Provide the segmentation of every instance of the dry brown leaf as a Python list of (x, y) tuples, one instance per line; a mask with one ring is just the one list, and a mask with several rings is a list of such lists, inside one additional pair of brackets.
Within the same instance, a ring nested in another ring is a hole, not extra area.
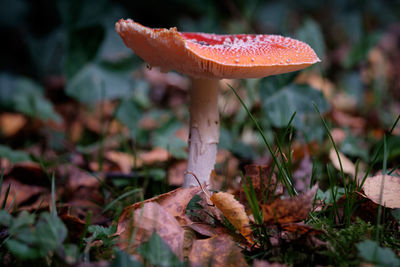
[(180, 186), (183, 184), (184, 178), (184, 174), (187, 169), (187, 161), (185, 160), (181, 160), (183, 161), (179, 161), (169, 166), (168, 171), (168, 181), (169, 185)]
[(305, 223), (289, 223), (287, 224), (281, 225), (282, 230), (293, 234), (300, 235), (313, 235), (317, 234), (322, 233), (322, 230), (313, 228), (312, 226), (304, 224)]
[[(272, 175), (270, 179), (270, 169), (267, 165), (263, 165), (250, 164), (245, 166), (245, 178), (250, 178), (256, 194), (258, 200), (263, 201), (264, 196), (269, 195), (268, 201), (269, 200), (275, 197), (283, 194), (283, 186), (277, 180), (275, 174)], [(243, 189), (243, 186), (241, 186), (240, 193), (240, 202), (247, 205), (247, 198)]]
[(265, 223), (270, 224), (278, 223), (282, 224), (295, 222), (303, 220), (307, 218), (311, 210), (315, 194), (319, 186), (315, 185), (312, 189), (303, 194), (295, 196), (291, 198), (283, 199), (277, 199), (270, 204), (266, 204), (262, 205), (263, 214)]
[(210, 199), (229, 221), (250, 243), (254, 243), (252, 236), (252, 231), (250, 227), (250, 222), (249, 218), (246, 213), (243, 205), (236, 200), (233, 195), (225, 192), (219, 192), (212, 195)]
[(2, 185), (2, 189), (0, 193), (0, 203), (3, 203), (6, 192), (10, 185), (10, 190), (6, 201), (6, 205), (7, 209), (13, 202), (13, 206), (17, 206), (19, 207), (23, 206), (26, 208), (31, 208), (38, 207), (44, 198), (47, 200), (49, 198), (50, 194), (48, 189), (44, 187), (30, 184), (30, 185), (22, 183), (14, 179), (5, 179)]
[(284, 264), (278, 263), (270, 263), (267, 261), (263, 260), (259, 260), (255, 259), (253, 263), (253, 267), (286, 267), (289, 266)]
[(20, 114), (8, 113), (2, 113), (4, 114), (0, 114), (0, 130), (2, 134), (6, 137), (10, 137), (16, 134), (26, 125), (27, 121), (27, 120), (24, 116)]
[(194, 196), (196, 194), (200, 191), (200, 187), (182, 188), (182, 187), (172, 191), (146, 200), (145, 201), (136, 203), (126, 207), (120, 217), (120, 221), (125, 219), (130, 216), (132, 212), (141, 207), (143, 204), (153, 202), (160, 204), (168, 213), (175, 217), (180, 217), (184, 216), (187, 204)]
[(306, 83), (310, 85), (314, 88), (322, 92), (328, 101), (332, 101), (335, 90), (335, 86), (333, 82), (329, 80), (325, 77), (323, 77), (319, 74), (311, 72), (302, 72), (302, 73), (297, 76), (299, 77), (296, 77), (296, 82), (302, 84)]
[[(360, 133), (364, 130), (367, 124), (366, 118), (353, 116), (347, 113), (341, 111), (335, 108), (332, 112), (332, 119), (339, 125), (343, 127), (344, 126), (350, 127), (352, 129), (356, 131), (354, 132)], [(343, 107), (347, 107), (351, 105), (350, 104), (344, 104)], [(340, 100), (343, 101), (345, 100)], [(339, 102), (334, 102), (337, 103)]]
[(188, 227), (189, 227), (198, 233), (202, 235), (210, 237), (221, 234), (228, 234), (228, 231), (223, 227), (215, 227), (209, 224), (205, 223), (197, 222), (195, 222), (188, 225)]
[[(345, 173), (354, 176), (355, 174), (355, 170), (356, 168), (354, 163), (344, 155), (340, 152), (339, 153), (338, 151), (344, 174)], [(331, 162), (336, 169), (340, 171), (341, 169), (339, 160), (336, 153), (335, 149), (333, 147), (330, 149), (329, 156)]]
[(218, 235), (207, 239), (197, 240), (194, 241), (189, 257), (190, 266), (194, 267), (201, 266), (212, 266), (217, 267), (221, 266), (226, 267), (235, 267), (248, 266), (240, 250), (236, 245), (229, 235), (224, 234), (222, 235)]
[(154, 150), (139, 153), (139, 154), (138, 158), (144, 163), (142, 164), (149, 165), (153, 164), (156, 162), (165, 162), (169, 159), (169, 155), (168, 151), (165, 148), (157, 147), (153, 149)]
[[(350, 175), (354, 177), (356, 171), (356, 167), (354, 163), (343, 154), (342, 153), (338, 151), (344, 173)], [(330, 152), (329, 153), (329, 157), (333, 165), (337, 170), (341, 171), (339, 160), (337, 156), (336, 152), (334, 148), (331, 148)], [(358, 171), (357, 178), (361, 178), (365, 175), (363, 171), (359, 169)]]
[[(400, 178), (398, 177), (387, 175), (375, 175), (377, 176), (367, 178), (364, 183), (363, 188), (365, 195), (375, 203), (382, 205), (389, 208), (400, 208)], [(380, 196), (382, 191), (382, 197)], [(383, 185), (383, 190), (381, 189)]]
[(147, 67), (143, 72), (144, 75), (146, 79), (151, 85), (155, 87), (156, 86), (166, 87), (170, 86), (178, 88), (185, 91), (188, 90), (189, 82), (189, 80), (185, 77), (179, 74), (171, 72), (165, 73), (161, 72), (158, 68), (152, 68), (150, 71)]
[(58, 167), (58, 174), (67, 179), (67, 183), (66, 183), (68, 190), (73, 191), (77, 190), (80, 187), (96, 187), (96, 188), (100, 186), (100, 182), (96, 176), (92, 175), (88, 172), (72, 164), (65, 164)]
[(195, 231), (194, 230), (189, 228), (185, 228), (184, 231), (184, 239), (182, 252), (184, 260), (185, 258), (186, 260), (189, 256), (190, 252), (192, 248), (193, 243), (196, 237)]
[(146, 241), (150, 238), (153, 232), (155, 232), (166, 242), (173, 252), (175, 254), (180, 258), (182, 258), (182, 253), (184, 238), (183, 230), (175, 218), (156, 202), (149, 202), (148, 203), (144, 203), (142, 208), (136, 210), (128, 216), (121, 217), (118, 223), (117, 233), (119, 241), (118, 245), (120, 249), (124, 250), (128, 248), (131, 239), (133, 238), (129, 252), (133, 253), (137, 246)]
[(106, 158), (117, 165), (122, 173), (127, 174), (131, 173), (132, 167), (133, 167), (135, 163), (137, 167), (140, 167), (142, 163), (139, 159), (135, 162), (133, 155), (127, 153), (116, 151), (108, 151), (104, 153), (105, 158)]

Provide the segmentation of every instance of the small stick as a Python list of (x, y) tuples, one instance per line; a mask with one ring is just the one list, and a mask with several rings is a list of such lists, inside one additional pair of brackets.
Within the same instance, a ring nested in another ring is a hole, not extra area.
[(209, 198), (211, 197), (204, 189), (199, 180), (197, 176), (193, 172), (187, 171), (186, 172), (186, 173), (192, 175), (196, 180), (201, 188), (201, 189), (205, 195)]

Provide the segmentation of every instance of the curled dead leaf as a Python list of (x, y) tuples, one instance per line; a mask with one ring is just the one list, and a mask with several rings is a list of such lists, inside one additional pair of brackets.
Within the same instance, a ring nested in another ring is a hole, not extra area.
[(252, 238), (252, 231), (250, 227), (250, 222), (249, 218), (246, 213), (243, 205), (236, 200), (233, 195), (225, 192), (219, 192), (212, 195), (210, 199), (229, 221), (249, 242), (253, 244), (254, 242)]
[[(400, 178), (398, 177), (387, 175), (375, 175), (377, 176), (367, 178), (364, 183), (363, 188), (365, 195), (376, 204), (379, 204), (389, 208), (400, 208)], [(382, 196), (380, 195), (382, 191)]]
[(264, 221), (267, 224), (271, 224), (278, 223), (282, 224), (295, 222), (303, 220), (307, 218), (311, 210), (315, 194), (319, 186), (315, 185), (312, 189), (303, 194), (295, 196), (291, 198), (283, 199), (276, 199), (273, 203), (261, 205), (263, 211)]

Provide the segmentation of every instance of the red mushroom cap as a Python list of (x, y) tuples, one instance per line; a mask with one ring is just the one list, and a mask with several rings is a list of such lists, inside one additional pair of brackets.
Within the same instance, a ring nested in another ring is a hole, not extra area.
[(129, 19), (125, 20), (121, 19), (116, 24), (116, 30), (128, 47), (151, 66), (159, 67), (165, 71), (174, 70), (192, 77), (217, 79), (228, 78), (258, 78), (276, 74), (285, 73), (302, 69), (320, 61), (312, 48), (303, 42), (290, 38), (274, 35), (239, 34), (233, 35), (222, 35), (203, 33), (179, 33), (176, 28), (164, 29), (151, 29)]

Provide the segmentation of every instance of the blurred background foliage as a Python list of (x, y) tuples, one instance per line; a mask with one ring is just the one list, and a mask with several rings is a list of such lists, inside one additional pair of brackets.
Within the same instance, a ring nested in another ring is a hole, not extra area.
[[(245, 33), (278, 34), (299, 39), (310, 44), (322, 61), (302, 71), (259, 79), (222, 80), (220, 93), (221, 131), (216, 171), (222, 186), (233, 187), (248, 163), (271, 164), (271, 156), (249, 116), (227, 84), (232, 85), (261, 125), (267, 139), (276, 146), (279, 142), (285, 153), (279, 160), (288, 164), (297, 192), (306, 191), (317, 178), (320, 189), (316, 195), (329, 206), (345, 193), (339, 170), (333, 174), (336, 157), (330, 157), (333, 148), (313, 103), (324, 116), (346, 164), (350, 165), (349, 177), (357, 170), (364, 173), (370, 166), (372, 175), (382, 169), (400, 177), (400, 127), (391, 128), (400, 111), (400, 0), (301, 0), (297, 1), (227, 0), (0, 0), (0, 196), (4, 197), (2, 207), (9, 210), (32, 209), (32, 214), (25, 211), (15, 218), (4, 210), (0, 210), (0, 259), (6, 259), (13, 267), (18, 260), (43, 258), (43, 265), (54, 265), (46, 255), (54, 255), (72, 263), (79, 261), (78, 247), (87, 261), (91, 241), (102, 239), (104, 252), (113, 246), (116, 220), (127, 205), (167, 191), (182, 184), (187, 155), (189, 79), (173, 72), (166, 74), (147, 69), (145, 63), (126, 47), (113, 27), (120, 18), (131, 18), (145, 26), (167, 28), (176, 26), (178, 30), (215, 33)], [(354, 227), (343, 228), (342, 224), (337, 225), (341, 232), (333, 236), (334, 244), (331, 256), (322, 250), (320, 259), (304, 250), (305, 242), (279, 259), (266, 255), (266, 259), (294, 264), (290, 259), (302, 250), (300, 267), (306, 259), (324, 265), (339, 266), (355, 256), (356, 251), (348, 248), (365, 238), (371, 238), (371, 225), (356, 223)], [(57, 202), (71, 206), (71, 215), (81, 219), (81, 226), (95, 224), (84, 230), (68, 224), (68, 239), (64, 224), (55, 216), (44, 213), (35, 215), (44, 200), (49, 199), (51, 175), (55, 178)], [(357, 245), (363, 259), (373, 262), (372, 255), (389, 261), (396, 256), (387, 252), (369, 253), (373, 245), (364, 242)], [(398, 249), (398, 228), (388, 234), (385, 246)], [(90, 260), (111, 259), (110, 253), (93, 252)], [(387, 151), (377, 154), (377, 165), (373, 160), (376, 151), (380, 151), (385, 136), (389, 136), (386, 143)], [(150, 251), (156, 256), (160, 246), (150, 242)], [(128, 256), (116, 250), (117, 260), (128, 261)], [(94, 235), (87, 240), (72, 238), (74, 234), (84, 239), (87, 230)], [(7, 248), (16, 258), (15, 263), (9, 260)], [(78, 239), (79, 247), (67, 245)], [(9, 191), (15, 191), (14, 197), (7, 199)], [(331, 212), (334, 223), (337, 216)]]
[[(322, 141), (324, 137), (323, 127), (312, 105), (313, 101), (323, 113), (330, 112), (332, 104), (346, 106), (353, 115), (365, 117), (371, 129), (388, 129), (400, 110), (399, 97), (400, 81), (398, 73), (399, 66), (400, 4), (398, 0), (377, 1), (357, 0), (320, 1), (316, 0), (291, 1), (231, 0), (195, 0), (191, 1), (175, 0), (164, 1), (148, 0), (144, 1), (104, 0), (0, 0), (1, 59), (0, 68), (0, 107), (2, 111), (19, 112), (31, 118), (59, 123), (66, 117), (56, 106), (66, 101), (76, 101), (91, 109), (100, 100), (114, 100), (117, 106), (112, 115), (129, 128), (130, 137), (143, 146), (159, 146), (168, 148), (176, 158), (185, 158), (185, 143), (174, 134), (187, 120), (187, 111), (180, 112), (178, 107), (173, 107), (154, 101), (153, 86), (145, 78), (134, 71), (142, 69), (144, 63), (126, 48), (114, 29), (115, 22), (121, 18), (131, 18), (144, 25), (152, 27), (177, 27), (182, 31), (198, 31), (220, 33), (257, 33), (280, 34), (297, 38), (308, 43), (316, 51), (322, 62), (302, 72), (256, 80), (241, 81), (240, 88), (247, 88), (245, 100), (249, 108), (257, 115), (269, 139), (274, 138), (271, 129), (284, 128), (295, 111), (293, 123), (301, 142)], [(244, 109), (226, 116), (222, 110), (223, 121), (220, 146), (249, 159), (254, 159), (264, 148), (261, 141), (255, 137), (246, 142), (246, 129), (252, 128)], [(350, 131), (342, 149), (348, 154), (368, 158), (367, 151), (374, 146), (356, 139)], [(161, 122), (151, 135), (136, 124), (145, 116)], [(84, 135), (78, 142), (82, 147), (96, 140)], [(49, 133), (53, 142), (62, 131), (55, 129)], [(16, 143), (3, 138), (1, 142), (16, 148)], [(340, 92), (346, 96), (342, 102), (337, 96)], [(361, 145), (366, 149), (353, 150)], [(224, 90), (225, 95), (232, 93)]]

